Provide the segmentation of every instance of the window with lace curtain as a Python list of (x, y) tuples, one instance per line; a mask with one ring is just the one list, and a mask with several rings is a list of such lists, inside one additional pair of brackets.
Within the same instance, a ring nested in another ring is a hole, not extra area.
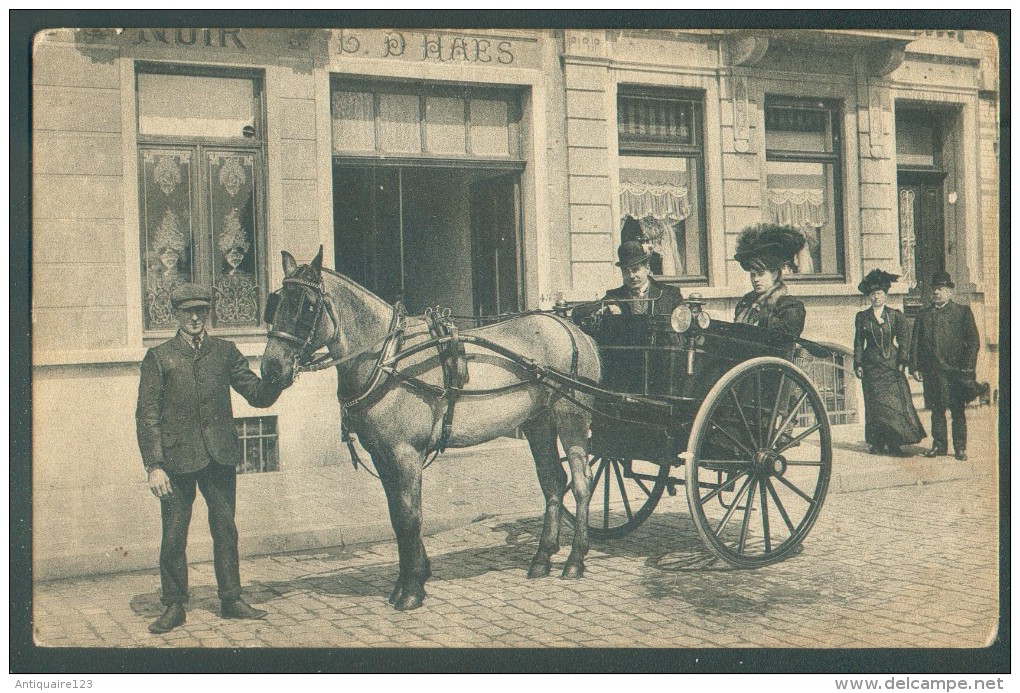
[(765, 216), (768, 221), (796, 227), (804, 233), (807, 242), (788, 278), (800, 276), (820, 278), (840, 278), (843, 274), (843, 243), (839, 108), (833, 103), (815, 100), (798, 100), (767, 97), (765, 107), (765, 130), (767, 195), (765, 203)]
[(183, 282), (201, 283), (213, 292), (211, 319), (214, 328), (246, 331), (259, 327), (266, 274), (264, 213), (261, 200), (265, 174), (265, 153), (263, 133), (263, 76), (260, 71), (181, 66), (176, 64), (138, 63), (136, 69), (141, 264), (144, 327), (149, 337), (165, 336), (177, 329), (169, 296)]
[(702, 141), (703, 97), (696, 93), (628, 88), (621, 87), (618, 97), (618, 138), (620, 169), (620, 229), (629, 216), (639, 221), (642, 235), (651, 240), (653, 251), (652, 272), (667, 278), (696, 283), (707, 282), (707, 235), (705, 219), (703, 146)]

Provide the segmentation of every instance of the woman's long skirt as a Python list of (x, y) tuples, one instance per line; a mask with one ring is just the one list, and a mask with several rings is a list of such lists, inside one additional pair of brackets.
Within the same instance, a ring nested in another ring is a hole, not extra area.
[(870, 445), (907, 445), (919, 442), (927, 435), (914, 408), (910, 390), (905, 375), (893, 366), (875, 363), (865, 364), (862, 382), (865, 410), (865, 440)]

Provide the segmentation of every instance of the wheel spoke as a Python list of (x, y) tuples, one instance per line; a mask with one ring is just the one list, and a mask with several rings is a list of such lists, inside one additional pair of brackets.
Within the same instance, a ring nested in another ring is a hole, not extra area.
[(701, 459), (700, 464), (704, 466), (719, 466), (728, 467), (737, 466), (745, 468), (749, 467), (750, 465), (749, 461), (745, 460), (725, 460), (705, 459)]
[(787, 466), (812, 466), (816, 467), (821, 466), (825, 463), (821, 461), (796, 461), (786, 460)]
[(779, 405), (782, 398), (783, 388), (786, 375), (781, 372), (775, 399), (769, 421), (769, 427), (771, 428), (774, 424), (778, 414)]
[[(735, 495), (730, 506), (715, 530), (716, 537), (719, 537), (725, 528), (737, 507), (740, 499), (751, 483), (753, 478), (749, 475), (740, 489)], [(721, 486), (716, 490), (721, 490)]]
[(797, 436), (786, 442), (782, 446), (775, 449), (775, 452), (780, 454), (786, 450), (794, 446), (821, 428), (821, 423), (816, 423), (816, 424)]
[(634, 478), (635, 483), (639, 486), (646, 496), (650, 497), (652, 492), (644, 483), (640, 478)]
[(708, 494), (698, 501), (702, 506), (724, 491), (726, 487), (731, 486), (738, 480), (749, 473), (749, 468), (741, 471), (738, 475), (731, 478), (721, 483)]
[(771, 546), (768, 515), (766, 487), (765, 486), (766, 479), (763, 477), (759, 479), (759, 495), (761, 500), (762, 510), (762, 524), (764, 536), (765, 552), (767, 554), (771, 552)]
[(630, 522), (633, 518), (633, 513), (630, 506), (621, 470), (621, 465), (618, 463), (614, 463), (614, 470), (619, 486), (620, 493), (624, 504), (625, 511)]
[(776, 478), (802, 498), (812, 506), (814, 506), (816, 502), (815, 500), (806, 494), (788, 480), (781, 476), (777, 476)]
[(764, 440), (764, 437), (762, 433), (762, 422), (763, 418), (762, 411), (762, 403), (761, 399), (762, 395), (761, 376), (761, 368), (755, 368), (755, 387), (756, 387), (754, 400), (757, 417), (757, 422), (758, 440)]
[(808, 391), (805, 390), (800, 397), (795, 405), (791, 409), (779, 428), (770, 438), (768, 447), (773, 448), (776, 444), (779, 438), (791, 424), (801, 406), (808, 396)]
[(757, 486), (752, 484), (748, 493), (748, 499), (741, 527), (738, 544), (737, 552), (743, 555), (745, 547), (751, 512), (753, 511), (753, 503)]
[(606, 462), (605, 458), (599, 458), (599, 466), (597, 471), (594, 477), (592, 482), (591, 489), (594, 490), (597, 486), (600, 478), (603, 472)]
[(737, 445), (747, 454), (749, 458), (754, 458), (754, 453), (738, 440), (729, 432), (716, 422), (712, 422), (712, 425)]
[(735, 389), (730, 389), (730, 393), (733, 399), (741, 419), (744, 424), (753, 445), (760, 447), (759, 438), (754, 435), (737, 396)]
[[(604, 484), (604, 497), (603, 508), (604, 512), (603, 517), (603, 529), (608, 531), (609, 523), (609, 505), (611, 478), (609, 470), (607, 466), (605, 473)], [(604, 460), (604, 465), (610, 465), (614, 464), (614, 461), (607, 459)]]
[(795, 531), (795, 529), (791, 521), (770, 480), (766, 477), (765, 481), (766, 487), (770, 493), (780, 514), (789, 530), (792, 536)]

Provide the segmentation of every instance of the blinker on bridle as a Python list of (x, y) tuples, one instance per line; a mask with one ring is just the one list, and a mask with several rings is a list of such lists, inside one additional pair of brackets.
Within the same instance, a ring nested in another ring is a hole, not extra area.
[(283, 280), (284, 286), (290, 284), (312, 289), (318, 297), (314, 304), (310, 303), (303, 292), (300, 311), (295, 321), (293, 330), (296, 334), (289, 333), (275, 324), (277, 310), (282, 299), (281, 294), (282, 289), (269, 295), (264, 313), (266, 323), (274, 326), (267, 335), (300, 346), (299, 354), (295, 355), (295, 361), (310, 356), (312, 339), (323, 313), (327, 311), (333, 324), (333, 334), (326, 342), (334, 341), (338, 336), (339, 328), (338, 319), (328, 298), (321, 285), (300, 278), (288, 277)]

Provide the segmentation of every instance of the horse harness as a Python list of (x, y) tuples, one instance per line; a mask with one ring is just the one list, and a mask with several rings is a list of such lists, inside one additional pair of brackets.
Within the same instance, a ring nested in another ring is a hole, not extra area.
[[(553, 387), (545, 378), (552, 370), (486, 339), (473, 335), (460, 335), (449, 310), (427, 309), (423, 317), (431, 339), (402, 350), (407, 314), (399, 300), (394, 306), (391, 322), (368, 380), (356, 395), (342, 399), (338, 397), (341, 410), (341, 441), (347, 444), (355, 470), (360, 465), (377, 477), (369, 467), (360, 461), (347, 426), (347, 414), (366, 408), (379, 399), (386, 390), (379, 390), (387, 376), (439, 398), (441, 412), (433, 426), (433, 433), (424, 454), (431, 457), (426, 466), (445, 450), (451, 436), (456, 405), (462, 396), (479, 396), (501, 394), (537, 382)], [(311, 344), (319, 322), (325, 313), (332, 323), (332, 332), (327, 344), (336, 341), (340, 333), (340, 317), (321, 281), (317, 283), (298, 277), (286, 277), (282, 284), (298, 285), (315, 291), (318, 299), (312, 304), (304, 300), (291, 333), (273, 323), (281, 297), (278, 292), (269, 295), (265, 312), (265, 321), (274, 327), (268, 334), (301, 347), (294, 357), (294, 377), (305, 371), (313, 372), (338, 365), (352, 357), (335, 357), (328, 353), (312, 358)], [(534, 381), (526, 380), (495, 388), (472, 390), (463, 389), (470, 379), (465, 343), (473, 343), (500, 355), (531, 373)], [(444, 383), (439, 387), (403, 373), (397, 367), (400, 361), (431, 348), (437, 350)], [(575, 335), (564, 326), (570, 338), (572, 351), (570, 377), (576, 379), (579, 355)], [(526, 314), (545, 315), (562, 323), (562, 319), (543, 311)], [(308, 332), (304, 338), (298, 336), (303, 332)]]

